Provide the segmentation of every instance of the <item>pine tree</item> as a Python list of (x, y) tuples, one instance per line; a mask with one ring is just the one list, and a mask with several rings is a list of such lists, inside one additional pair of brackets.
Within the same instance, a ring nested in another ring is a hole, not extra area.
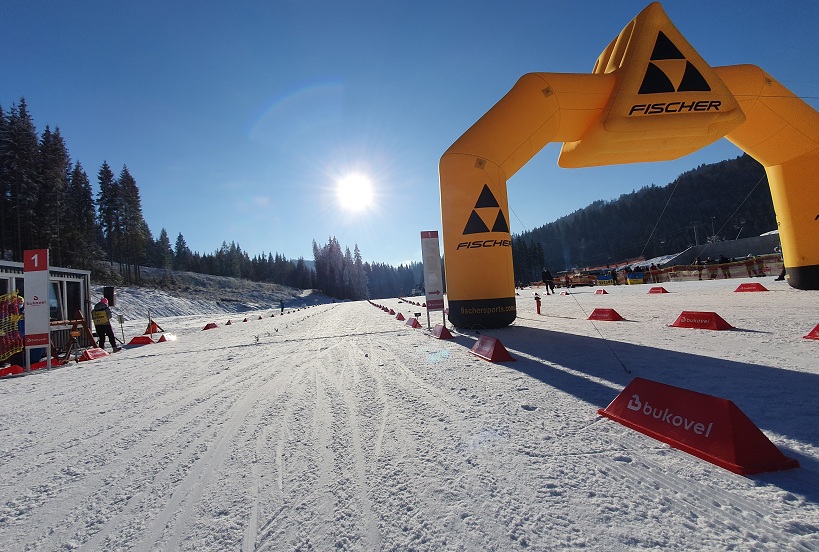
[(71, 215), (63, 233), (62, 247), (65, 266), (89, 269), (93, 268), (93, 260), (97, 258), (101, 252), (99, 245), (99, 231), (90, 182), (79, 161), (73, 167), (66, 191), (65, 198), (66, 209)]
[(118, 180), (118, 186), (122, 210), (120, 214), (121, 226), (120, 240), (123, 245), (122, 252), (125, 268), (125, 282), (140, 283), (140, 275), (139, 266), (144, 261), (146, 245), (151, 239), (150, 232), (143, 216), (140, 196), (136, 181), (124, 165)]
[(35, 238), (35, 233), (38, 215), (37, 208), (37, 201), (40, 187), (38, 141), (36, 129), (30, 116), (24, 97), (17, 106), (13, 105), (7, 120), (5, 145), (1, 179), (7, 183), (7, 213), (8, 217), (6, 239), (10, 241), (13, 259), (22, 261), (24, 250), (38, 248)]
[(11, 256), (11, 213), (9, 193), (10, 193), (10, 184), (7, 180), (4, 174), (4, 167), (6, 163), (7, 153), (9, 145), (9, 127), (7, 117), (1, 105), (0, 108), (0, 260), (5, 260)]
[(36, 241), (40, 247), (49, 249), (51, 253), (52, 264), (63, 267), (66, 263), (61, 246), (61, 236), (66, 230), (66, 226), (71, 224), (71, 218), (65, 211), (65, 197), (71, 169), (71, 164), (66, 146), (58, 128), (52, 132), (47, 125), (41, 137), (39, 148), (40, 176), (40, 187), (38, 191), (37, 210)]
[(103, 247), (108, 256), (108, 260), (113, 263), (116, 259), (120, 226), (120, 218), (119, 186), (109, 165), (104, 161), (98, 173), (98, 180), (99, 190), (97, 198), (97, 205), (99, 221), (103, 242)]
[(173, 268), (174, 260), (173, 250), (171, 248), (170, 241), (166, 229), (163, 227), (160, 232), (160, 234), (156, 244), (157, 257), (154, 264), (157, 268), (168, 269)]
[(369, 299), (369, 294), (367, 276), (364, 270), (363, 262), (361, 253), (357, 244), (355, 244), (353, 256), (354, 265), (353, 270), (353, 298), (357, 300)]
[(182, 271), (189, 270), (189, 263), (192, 256), (192, 253), (187, 244), (181, 232), (179, 233), (175, 243), (174, 254), (174, 269)]

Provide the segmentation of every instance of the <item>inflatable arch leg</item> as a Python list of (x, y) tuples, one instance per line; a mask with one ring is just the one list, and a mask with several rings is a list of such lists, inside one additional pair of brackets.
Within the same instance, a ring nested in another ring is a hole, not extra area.
[(766, 169), (779, 229), (788, 283), (794, 288), (806, 290), (819, 290), (819, 113), (758, 67), (749, 65), (714, 68), (737, 99), (746, 116), (746, 122), (725, 137), (761, 163)]
[(516, 318), (514, 283), (506, 186), (507, 180), (549, 142), (577, 139), (585, 128), (598, 116), (615, 80), (592, 75), (533, 73), (521, 77), (516, 86), (449, 148), (440, 161), (439, 169), (443, 225), (442, 230), (450, 322), (457, 327), (501, 327), (510, 324)]

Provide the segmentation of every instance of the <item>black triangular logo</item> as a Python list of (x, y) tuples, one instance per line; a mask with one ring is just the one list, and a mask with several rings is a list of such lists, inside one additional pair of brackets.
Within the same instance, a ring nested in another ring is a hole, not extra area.
[(637, 94), (648, 94), (697, 91), (711, 91), (710, 87), (700, 72), (681, 52), (664, 33), (659, 31), (651, 57), (651, 61), (665, 62), (669, 60), (680, 61), (685, 60), (685, 70), (677, 88), (671, 80), (658, 64), (652, 63), (648, 64), (644, 78)]
[(684, 59), (686, 58), (680, 51), (662, 31), (660, 31), (656, 40), (654, 48), (650, 59), (655, 60)]
[(492, 228), (492, 232), (500, 232), (509, 233), (509, 228), (507, 222), (504, 216), (502, 211), (499, 211), (495, 222)]
[(500, 207), (497, 201), (487, 185), (485, 184), (477, 201), (474, 208), (496, 207)]
[(644, 79), (639, 90), (638, 94), (645, 94), (664, 93), (675, 92), (674, 85), (664, 72), (653, 63), (649, 63)]
[(487, 226), (480, 217), (475, 210), (473, 210), (468, 220), (463, 233), (465, 235), (470, 234), (490, 232)]
[(710, 87), (702, 75), (694, 66), (694, 65), (687, 61), (684, 75), (677, 89), (678, 92), (697, 91), (711, 91)]

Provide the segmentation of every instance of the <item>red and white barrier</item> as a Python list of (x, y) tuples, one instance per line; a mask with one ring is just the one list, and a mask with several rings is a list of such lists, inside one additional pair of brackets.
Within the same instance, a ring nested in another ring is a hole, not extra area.
[(516, 361), (506, 349), (500, 341), (493, 337), (487, 336), (481, 336), (471, 349), (470, 352), (475, 355), (492, 362), (497, 362)]
[(653, 438), (740, 475), (788, 469), (798, 467), (798, 461), (785, 456), (732, 401), (637, 377), (604, 409), (599, 409), (598, 413)]
[(729, 330), (734, 328), (729, 324), (716, 313), (714, 312), (683, 311), (671, 326), (676, 327), (705, 329), (716, 330)]

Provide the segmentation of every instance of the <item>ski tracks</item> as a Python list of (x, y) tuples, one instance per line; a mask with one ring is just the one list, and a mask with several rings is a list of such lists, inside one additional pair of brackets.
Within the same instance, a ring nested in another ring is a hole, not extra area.
[[(595, 416), (593, 406), (549, 383), (550, 373), (532, 379), (523, 356), (515, 366), (492, 364), (470, 355), (461, 342), (438, 340), (386, 318), (373, 317), (368, 304), (321, 307), (253, 323), (253, 336), (239, 323), (219, 331), (240, 333), (248, 344), (220, 345), (209, 332), (190, 333), (185, 350), (169, 347), (164, 354), (186, 355), (188, 369), (174, 375), (157, 368), (128, 376), (128, 386), (117, 387), (117, 373), (129, 366), (116, 358), (104, 365), (108, 378), (88, 378), (115, 390), (86, 389), (67, 369), (46, 373), (50, 387), (66, 390), (57, 400), (75, 400), (89, 423), (80, 432), (47, 418), (47, 405), (33, 412), (34, 436), (3, 451), (9, 459), (36, 451), (39, 462), (11, 479), (3, 479), (0, 536), (10, 549), (163, 550), (338, 550), (505, 550), (521, 548), (660, 549), (708, 548), (731, 542), (738, 548), (816, 550), (814, 526), (789, 524), (788, 510), (797, 506), (751, 479), (734, 476)], [(26, 538), (25, 523), (45, 529)], [(601, 478), (618, 482), (598, 488)], [(544, 370), (565, 370), (556, 364)], [(56, 472), (50, 462), (65, 466)]]
[[(323, 337), (319, 330), (313, 341), (320, 349), (293, 369), (300, 373), (294, 388), (299, 388), (285, 414), (292, 438), (283, 446), (284, 484), (279, 493), (272, 493), (259, 508), (261, 521), (256, 550), (379, 550), (440, 550), (447, 540), (433, 528), (446, 513), (435, 509), (437, 488), (432, 484), (446, 468), (454, 443), (437, 440), (442, 428), (454, 425), (451, 414), (463, 410), (460, 399), (432, 384), (400, 360), (406, 347), (416, 347), (428, 341), (422, 333), (400, 327), (390, 330), (364, 312), (346, 321), (349, 333)], [(325, 321), (329, 328), (342, 325), (330, 315)], [(395, 335), (387, 340), (372, 337), (387, 331)], [(419, 425), (434, 424), (426, 434)]]

